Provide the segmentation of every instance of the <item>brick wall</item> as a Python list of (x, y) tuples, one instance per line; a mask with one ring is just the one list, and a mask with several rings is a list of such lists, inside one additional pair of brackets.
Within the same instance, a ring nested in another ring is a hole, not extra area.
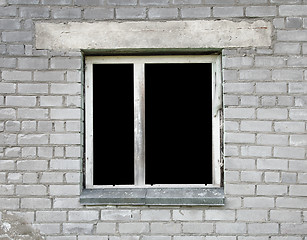
[[(14, 224), (19, 221), (19, 225), (37, 231), (48, 240), (116, 240), (120, 239), (139, 240), (255, 240), (307, 240), (307, 164), (306, 157), (307, 137), (306, 133), (307, 107), (307, 0), (103, 0), (0, 0), (0, 30), (1, 34), (0, 53), (0, 203), (0, 238), (7, 236), (18, 239), (17, 235), (29, 239), (39, 239), (36, 234), (31, 234), (27, 231), (15, 231)], [(232, 48), (221, 51), (223, 57), (225, 157), (225, 187), (226, 205), (222, 207), (85, 207), (79, 204), (82, 142), (80, 135), (81, 131), (82, 57), (79, 51), (63, 52), (36, 49), (34, 23), (48, 21), (54, 22), (111, 20), (178, 20), (183, 19), (226, 19), (236, 21), (253, 19), (264, 19), (273, 23), (273, 45), (268, 48)]]

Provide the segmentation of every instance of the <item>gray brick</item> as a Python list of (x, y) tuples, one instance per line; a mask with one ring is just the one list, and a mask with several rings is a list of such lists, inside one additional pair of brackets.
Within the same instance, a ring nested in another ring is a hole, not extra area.
[(289, 83), (289, 93), (293, 94), (294, 93), (303, 94), (307, 93), (307, 83), (305, 82), (299, 82), (297, 83)]
[(307, 136), (305, 135), (291, 135), (290, 138), (290, 145), (295, 146), (307, 146)]
[(85, 222), (94, 221), (99, 219), (99, 212), (94, 210), (89, 210), (85, 211), (69, 211), (68, 214), (68, 220), (72, 222)]
[(277, 234), (279, 231), (279, 225), (276, 223), (252, 223), (248, 224), (248, 233), (251, 234)]
[(178, 16), (178, 9), (176, 8), (150, 8), (148, 12), (148, 15), (149, 19), (176, 19)]
[(307, 109), (290, 109), (289, 114), (290, 119), (295, 120), (307, 120)]
[(274, 147), (274, 156), (277, 157), (283, 158), (298, 159), (304, 159), (305, 155), (305, 150), (304, 148), (294, 147)]
[(44, 94), (48, 93), (48, 84), (29, 84), (26, 83), (22, 84), (18, 84), (18, 93), (36, 94)]
[(194, 234), (208, 234), (213, 233), (213, 223), (205, 222), (184, 222), (183, 225), (183, 233)]
[(62, 8), (60, 9), (52, 10), (51, 15), (52, 13), (53, 18), (58, 19), (76, 19), (81, 17), (81, 9), (77, 8)]
[(62, 106), (63, 102), (63, 97), (61, 96), (41, 96), (40, 99), (40, 106)]
[(277, 12), (276, 7), (274, 6), (264, 6), (266, 7), (260, 6), (251, 6), (246, 8), (246, 16), (251, 17), (261, 17), (276, 16)]
[(249, 131), (264, 132), (268, 131), (267, 132), (271, 131), (272, 127), (272, 122), (270, 121), (241, 121), (241, 131)]
[(277, 40), (280, 41), (287, 41), (291, 42), (294, 41), (294, 42), (301, 41), (305, 41), (307, 37), (307, 30), (278, 30), (277, 33)]
[(241, 181), (246, 182), (258, 182), (258, 183), (262, 181), (262, 172), (250, 171), (242, 171), (241, 174)]
[(32, 18), (30, 19), (37, 18), (48, 18), (49, 16), (49, 8), (47, 7), (23, 7), (19, 9), (20, 13), (20, 16), (23, 18)]
[(116, 6), (121, 5), (135, 5), (137, 4), (137, 0), (124, 0), (126, 1), (118, 0), (107, 0), (107, 3), (110, 5), (118, 5)]
[(21, 144), (37, 144), (47, 144), (48, 142), (48, 135), (44, 134), (19, 134), (18, 137), (18, 143)]
[(277, 108), (269, 108), (267, 109), (263, 108), (259, 108), (258, 110), (257, 108), (257, 119), (270, 120), (286, 120), (288, 117), (288, 113), (287, 109)]
[(73, 198), (66, 197), (64, 198), (60, 198), (58, 197), (54, 199), (54, 208), (58, 208), (63, 209), (63, 208), (72, 209), (79, 208), (80, 206), (79, 201), (79, 197)]
[(10, 83), (0, 83), (0, 93), (15, 93), (16, 89), (16, 84)]
[(217, 222), (216, 225), (216, 233), (223, 234), (243, 234), (247, 232), (247, 228), (245, 223), (227, 223)]
[(234, 119), (238, 118), (239, 119), (254, 119), (255, 117), (255, 109), (251, 108), (226, 108), (225, 111), (225, 118), (229, 118)]
[(243, 199), (243, 203), (244, 207), (251, 208), (256, 208), (254, 209), (261, 208), (268, 209), (274, 207), (274, 198), (270, 197), (246, 197)]
[(256, 83), (256, 93), (269, 94), (283, 94), (287, 93), (287, 83)]
[(255, 66), (258, 67), (270, 68), (274, 67), (276, 68), (285, 66), (286, 60), (285, 58), (281, 57), (263, 56), (256, 56), (255, 59)]
[(2, 72), (2, 76), (3, 80), (8, 81), (30, 81), (32, 78), (32, 73), (29, 71), (18, 71), (14, 70), (16, 71), (4, 71)]
[(41, 198), (22, 198), (21, 201), (21, 208), (23, 208), (28, 209), (26, 208), (33, 209), (50, 209), (51, 207), (51, 199)]
[(50, 143), (53, 144), (80, 144), (81, 139), (79, 134), (77, 133), (66, 133), (62, 134), (50, 134)]
[(13, 19), (0, 19), (0, 29), (3, 30), (15, 30), (20, 29), (21, 26), (20, 21), (21, 20)]
[(201, 221), (203, 217), (203, 211), (201, 210), (174, 210), (173, 213), (173, 220), (176, 221)]
[(80, 119), (81, 117), (81, 113), (80, 109), (72, 109), (66, 108), (64, 109), (51, 109), (51, 114), (50, 112), (51, 119), (66, 119), (64, 120), (73, 119)]
[(50, 93), (53, 94), (57, 94), (66, 95), (64, 94), (73, 95), (79, 95), (81, 92), (81, 84), (77, 83), (69, 83), (67, 84), (53, 83), (51, 84)]
[(103, 235), (110, 234), (115, 234), (116, 230), (116, 223), (109, 223), (99, 222), (97, 225), (96, 229), (96, 233), (99, 234), (105, 234)]
[(108, 209), (104, 209), (102, 210), (101, 211), (101, 220), (106, 221), (114, 221), (118, 222), (123, 221), (134, 221), (139, 219), (139, 211), (137, 210), (118, 209), (112, 209), (114, 210)]
[(26, 5), (31, 4), (38, 4), (39, 2), (39, 0), (7, 0), (9, 4), (22, 4), (20, 5), (24, 4), (28, 4)]
[(0, 119), (4, 119), (6, 120), (11, 119), (15, 119), (16, 117), (16, 110), (12, 108), (3, 108), (5, 109), (0, 109)]
[(15, 68), (16, 66), (16, 59), (14, 58), (0, 58), (0, 67), (3, 68)]
[(84, 223), (63, 223), (63, 233), (66, 234), (75, 234), (79, 235), (84, 234), (90, 234), (92, 233), (94, 224)]
[(224, 86), (224, 92), (227, 93), (242, 93), (246, 94), (249, 93), (253, 93), (255, 89), (254, 83), (225, 83)]
[(283, 5), (279, 7), (279, 12), (280, 16), (305, 16), (307, 11), (307, 6), (305, 5)]
[(286, 28), (301, 28), (303, 24), (303, 22), (302, 18), (294, 17), (287, 17), (286, 20), (285, 24)]
[(299, 43), (276, 43), (274, 47), (274, 50), (275, 54), (288, 55), (295, 54), (299, 54), (301, 50), (301, 47)]
[(271, 221), (278, 222), (301, 222), (301, 213), (300, 211), (290, 210), (271, 210), (270, 213), (270, 217)]
[(47, 193), (47, 188), (45, 186), (41, 185), (17, 185), (16, 188), (16, 193), (17, 195), (26, 196), (31, 196), (38, 195), (36, 196), (42, 195), (46, 195)]
[(247, 70), (240, 70), (239, 74), (239, 78), (242, 80), (256, 81), (259, 80), (270, 80), (271, 78), (271, 72), (268, 70), (260, 69), (262, 70), (254, 69), (251, 69)]
[(243, 17), (243, 7), (214, 7), (213, 10), (213, 16), (216, 17)]
[(35, 72), (34, 73), (34, 79), (35, 81), (52, 82), (57, 82), (64, 81), (64, 72), (62, 71), (37, 71)]
[(241, 152), (242, 156), (259, 157), (268, 157), (272, 155), (272, 148), (268, 146), (244, 146), (242, 147), (241, 148)]
[(234, 5), (235, 1), (236, 0), (206, 0), (206, 4), (211, 5)]
[(6, 210), (14, 209), (18, 209), (19, 207), (19, 199), (17, 198), (10, 198), (6, 197), (4, 198), (0, 198), (0, 203), (1, 209), (8, 209)]
[(257, 162), (257, 169), (266, 170), (287, 170), (288, 166), (288, 162), (287, 160), (277, 159), (258, 159)]
[(287, 135), (269, 134), (257, 134), (257, 144), (264, 145), (278, 145), (283, 146), (288, 145), (288, 137)]
[(81, 67), (81, 59), (74, 58), (62, 57), (53, 57), (55, 58), (51, 58), (51, 62), (50, 65), (52, 69), (80, 69)]
[(306, 235), (307, 233), (307, 224), (305, 223), (281, 223), (281, 234), (286, 234), (290, 235), (295, 234), (302, 234)]
[[(139, 3), (140, 5), (145, 6), (151, 6), (164, 5), (168, 5), (169, 3), (169, 1), (167, 0), (140, 0)], [(179, 4), (181, 3), (176, 3), (175, 1), (175, 4)], [(195, 0), (198, 1), (200, 0)]]
[(238, 221), (253, 222), (263, 222), (267, 221), (268, 217), (268, 211), (264, 210), (257, 210), (250, 209), (246, 210), (238, 210), (237, 213), (237, 217)]
[(92, 9), (88, 8), (84, 10), (84, 18), (87, 19), (100, 20), (109, 19), (113, 19), (114, 17), (114, 9), (112, 8), (96, 8)]
[(266, 196), (282, 195), (286, 195), (287, 193), (287, 186), (277, 185), (258, 185), (257, 188), (257, 196), (263, 195)]
[(307, 65), (307, 57), (290, 57), (288, 60), (288, 66), (295, 67), (303, 67)]
[(170, 221), (171, 219), (171, 212), (168, 210), (142, 210), (141, 213), (141, 220), (144, 221)]
[(186, 7), (181, 9), (181, 15), (183, 19), (200, 19), (204, 18), (212, 16), (211, 15), (211, 9), (208, 7)]
[(226, 210), (222, 211), (216, 210), (209, 210), (209, 209), (205, 211), (205, 220), (208, 221), (218, 221), (216, 220), (225, 221), (234, 221), (235, 219), (235, 211), (233, 210)]
[[(0, 14), (3, 17), (13, 17), (17, 16), (17, 7), (13, 6), (3, 6), (5, 7), (0, 7)], [(0, 2), (0, 6), (1, 6), (1, 0)]]
[(305, 130), (305, 124), (302, 122), (276, 122), (274, 126), (274, 128), (276, 132), (295, 133), (303, 133)]
[(49, 188), (50, 195), (57, 196), (64, 196), (75, 195), (79, 195), (80, 193), (80, 186), (78, 185), (50, 185)]
[(255, 134), (247, 133), (226, 133), (225, 136), (225, 142), (228, 143), (255, 143)]
[(18, 67), (21, 69), (47, 69), (48, 67), (48, 59), (46, 58), (28, 57), (26, 58), (19, 58), (18, 61)]
[(157, 234), (179, 234), (181, 231), (181, 224), (179, 223), (168, 222), (166, 223), (162, 223), (158, 222), (160, 223), (152, 223), (151, 226), (151, 232)]
[(42, 4), (45, 5), (70, 5), (72, 4), (72, 0), (42, 0)]
[(6, 101), (6, 105), (11, 106), (25, 106), (23, 107), (35, 106), (36, 104), (36, 97), (34, 96), (7, 96)]

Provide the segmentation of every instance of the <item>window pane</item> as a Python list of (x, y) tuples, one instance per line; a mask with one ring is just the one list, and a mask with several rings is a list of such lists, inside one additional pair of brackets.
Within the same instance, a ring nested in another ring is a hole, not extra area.
[(212, 133), (211, 64), (145, 64), (145, 105), (146, 165), (146, 184), (203, 184), (212, 183)]
[(133, 129), (134, 124), (133, 87), (133, 64), (94, 64), (93, 67), (94, 111), (94, 127), (93, 131), (94, 137), (94, 185), (107, 185), (134, 184), (134, 144)]

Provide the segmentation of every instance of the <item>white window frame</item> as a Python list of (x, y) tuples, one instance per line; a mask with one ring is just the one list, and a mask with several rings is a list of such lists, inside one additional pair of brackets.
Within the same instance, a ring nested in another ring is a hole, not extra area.
[[(161, 56), (89, 56), (85, 57), (85, 147), (85, 184), (86, 188), (105, 188), (150, 187), (221, 187), (221, 171), (223, 164), (221, 149), (221, 124), (222, 92), (221, 55), (179, 55), (165, 56)], [(212, 184), (191, 185), (167, 185), (163, 184), (151, 185), (145, 185), (145, 95), (145, 86), (144, 67), (146, 63), (212, 63), (212, 155)], [(93, 146), (93, 137), (94, 133), (93, 124), (93, 64), (134, 64), (134, 185), (93, 185), (93, 165), (94, 161)]]

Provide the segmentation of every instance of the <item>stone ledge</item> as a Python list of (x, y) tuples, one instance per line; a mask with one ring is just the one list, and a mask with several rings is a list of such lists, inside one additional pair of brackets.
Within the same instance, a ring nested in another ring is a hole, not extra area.
[(148, 205), (171, 206), (224, 206), (224, 188), (154, 188), (114, 188), (92, 189), (84, 189), (81, 194), (80, 199), (80, 203), (83, 205)]

